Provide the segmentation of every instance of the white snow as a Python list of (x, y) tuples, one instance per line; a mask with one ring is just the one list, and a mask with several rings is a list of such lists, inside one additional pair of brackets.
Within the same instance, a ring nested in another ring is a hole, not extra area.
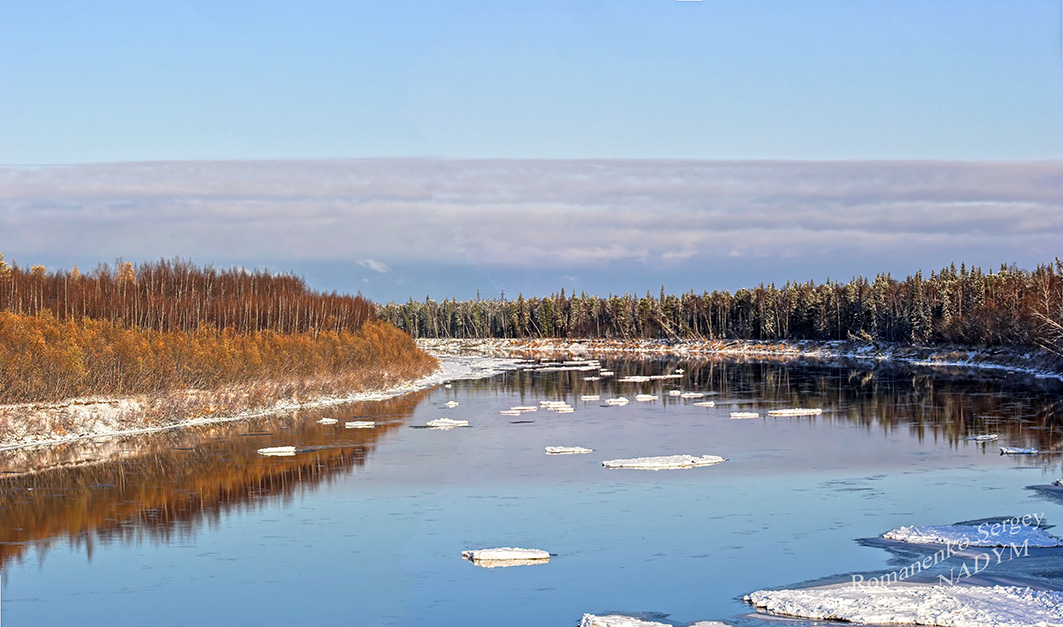
[(662, 456), (607, 460), (602, 462), (603, 466), (609, 468), (625, 468), (655, 470), (668, 469), (679, 469), (717, 464), (726, 460), (722, 457), (711, 455), (705, 455), (698, 457), (690, 455), (673, 455), (671, 456)]
[(629, 403), (628, 399), (624, 397), (618, 397), (614, 398), (611, 398), (604, 401), (606, 405), (612, 405), (621, 406), (625, 405)]
[(701, 392), (681, 392), (680, 397), (686, 399), (701, 398), (705, 396), (705, 394)]
[(445, 403), (446, 407), (451, 408), (455, 407), (459, 405), (459, 402), (455, 401), (449, 401)]
[(296, 454), (296, 446), (279, 446), (277, 447), (267, 447), (258, 449), (257, 453), (262, 455), (271, 456), (292, 456)]
[(1047, 533), (1036, 525), (1041, 521), (1028, 516), (1028, 520), (1015, 519), (994, 523), (984, 523), (977, 525), (903, 526), (883, 534), (883, 538), (902, 542), (922, 544), (959, 544), (965, 540), (968, 545), (974, 547), (991, 547), (1028, 544), (1031, 548), (1063, 547), (1063, 541)]
[(744, 599), (758, 608), (779, 616), (847, 621), (857, 623), (921, 625), (947, 627), (1041, 627), (1063, 624), (1063, 593), (1010, 586), (925, 585), (901, 583), (885, 586), (839, 584), (825, 587), (794, 590), (755, 591)]
[(338, 423), (338, 420), (334, 418), (323, 418), (317, 421), (319, 424), (326, 425), (333, 425)]
[(590, 614), (584, 614), (578, 627), (673, 627), (663, 623), (641, 619), (634, 617), (614, 614), (610, 615), (598, 616)]
[(681, 396), (682, 394), (683, 393), (679, 390), (671, 390), (667, 392), (669, 396)]
[(768, 412), (769, 416), (777, 417), (788, 416), (809, 416), (822, 414), (823, 410), (819, 408), (794, 408), (790, 409), (772, 410)]
[(580, 454), (592, 452), (592, 449), (575, 446), (549, 446), (544, 448), (547, 454)]
[(627, 382), (640, 383), (647, 382), (652, 378), (648, 376), (634, 375), (630, 376), (624, 377), (617, 379), (617, 382)]
[(1000, 455), (1033, 455), (1040, 454), (1039, 450), (1032, 448), (1003, 447), (1002, 447), (1000, 447)]
[(645, 394), (637, 394), (635, 398), (637, 402), (647, 402), (651, 401), (658, 400), (659, 397), (657, 395)]
[(600, 400), (600, 395), (582, 395), (581, 398), (582, 401), (596, 401)]
[(965, 438), (970, 441), (994, 441), (998, 439), (998, 434), (983, 434), (981, 435), (976, 435)]
[(457, 420), (443, 417), (426, 422), (427, 426), (438, 429), (450, 429), (455, 427), (468, 426), (468, 420)]
[(377, 424), (373, 421), (345, 421), (345, 427), (349, 429), (356, 428), (374, 428)]
[(520, 410), (511, 409), (509, 410), (500, 410), (499, 413), (500, 415), (517, 416), (522, 415)]
[(550, 554), (546, 551), (535, 549), (530, 549), (507, 547), (498, 548), (469, 550), (462, 551), (462, 557), (478, 566), (488, 568), (543, 564), (549, 562)]

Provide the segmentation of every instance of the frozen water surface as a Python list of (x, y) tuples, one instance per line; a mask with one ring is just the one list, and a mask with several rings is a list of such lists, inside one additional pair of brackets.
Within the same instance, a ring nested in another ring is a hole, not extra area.
[[(0, 617), (5, 625), (156, 625), (289, 624), (578, 626), (583, 616), (624, 616), (684, 627), (704, 620), (739, 626), (772, 625), (741, 599), (750, 592), (848, 581), (855, 572), (868, 579), (924, 559), (937, 548), (880, 539), (886, 529), (1044, 514), (1042, 527), (1063, 521), (1063, 499), (1024, 486), (1050, 484), (1062, 475), (1058, 455), (1000, 455), (998, 445), (1055, 451), (1059, 435), (1052, 425), (1061, 391), (1059, 382), (1009, 376), (975, 379), (925, 369), (697, 360), (600, 360), (616, 376), (588, 382), (579, 368), (523, 368), (472, 381), (448, 376), (449, 384), (397, 399), (333, 407), (231, 424), (88, 444), (100, 461), (29, 475), (16, 474), (56, 452), (7, 451), (0, 459)], [(980, 575), (986, 583), (1053, 588), (1063, 581), (1063, 549), (1030, 549), (1030, 556), (990, 565)], [(615, 471), (602, 467), (601, 460), (706, 452), (728, 458), (712, 468), (672, 472)], [(473, 568), (457, 556), (471, 547), (545, 547), (556, 557), (535, 567)], [(425, 427), (448, 401), (460, 403), (461, 417), (476, 425), (441, 434)], [(498, 413), (513, 407), (545, 407), (540, 401), (566, 402), (575, 412), (538, 411), (519, 420)], [(717, 406), (700, 407), (667, 391), (677, 389), (710, 393)], [(976, 559), (972, 549), (937, 565), (927, 580)], [(822, 407), (822, 415), (768, 418), (769, 410)], [(545, 448), (576, 443), (595, 454), (546, 456)], [(343, 429), (317, 421), (373, 421), (374, 429)], [(658, 395), (653, 403), (607, 404), (609, 398)], [(258, 448), (294, 446), (295, 456), (263, 456)], [(730, 420), (731, 411), (760, 412), (759, 420)], [(998, 433), (998, 442), (968, 441), (968, 436)], [(682, 368), (681, 379), (653, 379)]]

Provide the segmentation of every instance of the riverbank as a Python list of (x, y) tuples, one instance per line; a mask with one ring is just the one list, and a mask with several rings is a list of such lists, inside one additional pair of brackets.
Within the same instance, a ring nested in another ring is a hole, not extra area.
[(392, 379), (382, 372), (375, 387), (346, 394), (316, 394), (305, 390), (299, 395), (288, 395), (252, 408), (234, 409), (251, 397), (261, 397), (265, 390), (232, 389), (207, 393), (192, 391), (160, 398), (141, 396), (117, 398), (91, 398), (71, 399), (56, 403), (32, 403), (0, 405), (0, 451), (32, 447), (64, 445), (82, 441), (150, 433), (211, 424), (244, 420), (300, 409), (388, 399), (442, 384), (450, 380), (486, 377), (511, 367), (514, 359), (467, 357), (455, 355), (440, 355), (438, 370), (414, 380)]
[(923, 346), (845, 341), (818, 342), (812, 341), (767, 342), (735, 340), (709, 340), (691, 341), (638, 339), (628, 340), (604, 339), (418, 339), (418, 347), (437, 355), (463, 355), (476, 354), (499, 357), (561, 358), (567, 356), (612, 355), (672, 355), (682, 357), (720, 357), (751, 360), (781, 360), (804, 359), (826, 362), (857, 361), (873, 365), (889, 363), (946, 370), (997, 371), (1063, 380), (1063, 364), (1058, 357), (1045, 353), (1026, 353), (1000, 348), (979, 349), (953, 346)]

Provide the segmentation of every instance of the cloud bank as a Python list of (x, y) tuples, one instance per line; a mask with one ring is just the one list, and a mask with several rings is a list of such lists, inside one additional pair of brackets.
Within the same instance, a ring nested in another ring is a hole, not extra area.
[[(27, 265), (41, 259), (155, 259), (180, 255), (201, 263), (337, 263), (365, 271), (379, 279), (400, 267), (415, 284), (416, 266), (466, 267), (496, 283), (519, 276), (604, 277), (619, 268), (641, 268), (647, 280), (698, 289), (695, 279), (711, 283), (712, 275), (759, 268), (762, 282), (806, 279), (809, 272), (839, 278), (876, 271), (910, 272), (914, 263), (1033, 264), (1060, 256), (1063, 239), (1063, 163), (605, 161), (563, 161), (390, 159), (309, 161), (148, 163), (0, 168), (0, 253)], [(722, 275), (720, 288), (734, 289)]]

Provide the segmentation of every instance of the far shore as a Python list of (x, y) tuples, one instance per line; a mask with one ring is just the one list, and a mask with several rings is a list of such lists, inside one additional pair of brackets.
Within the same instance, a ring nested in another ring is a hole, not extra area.
[[(631, 355), (776, 360), (808, 359), (827, 362), (843, 360), (906, 364), (911, 366), (971, 371), (992, 370), (1063, 380), (1057, 361), (1044, 354), (1026, 354), (1000, 349), (980, 349), (871, 344), (856, 342), (765, 342), (729, 340), (709, 341), (562, 339), (419, 339), (417, 345), (439, 359), (441, 366), (435, 373), (413, 381), (400, 382), (384, 389), (358, 391), (349, 395), (277, 399), (272, 405), (233, 413), (203, 413), (163, 424), (144, 424), (128, 420), (146, 401), (136, 398), (99, 398), (71, 399), (56, 403), (33, 403), (0, 406), (0, 417), (41, 426), (37, 430), (24, 428), (8, 435), (0, 444), (0, 451), (31, 447), (54, 446), (78, 441), (150, 433), (216, 423), (245, 420), (298, 409), (386, 399), (439, 385), (450, 380), (483, 377), (514, 366), (519, 357), (549, 358), (567, 355)], [(66, 424), (74, 423), (74, 428), (57, 430), (53, 426), (60, 416)]]

